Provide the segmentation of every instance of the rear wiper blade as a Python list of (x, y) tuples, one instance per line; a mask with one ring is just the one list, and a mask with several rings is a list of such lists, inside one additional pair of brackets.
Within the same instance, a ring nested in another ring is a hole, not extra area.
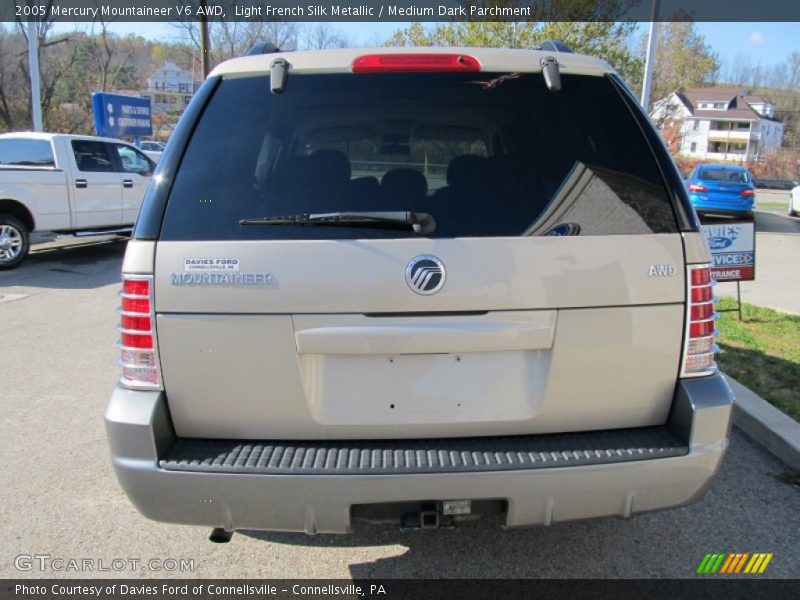
[(246, 218), (239, 221), (239, 225), (314, 225), (337, 226), (357, 226), (379, 228), (396, 228), (405, 226), (420, 234), (428, 235), (434, 231), (436, 226), (435, 221), (431, 215), (427, 213), (404, 211), (380, 211), (378, 212), (339, 212)]

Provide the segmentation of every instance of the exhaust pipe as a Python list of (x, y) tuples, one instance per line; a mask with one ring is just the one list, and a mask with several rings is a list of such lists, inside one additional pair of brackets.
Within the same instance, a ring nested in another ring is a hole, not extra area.
[(211, 533), (209, 537), (209, 541), (220, 544), (224, 543), (228, 543), (231, 541), (234, 531), (228, 531), (222, 528), (214, 528)]

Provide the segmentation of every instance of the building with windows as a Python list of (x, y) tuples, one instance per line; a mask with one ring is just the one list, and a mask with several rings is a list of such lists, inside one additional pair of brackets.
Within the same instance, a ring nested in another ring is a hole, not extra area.
[(148, 89), (140, 94), (151, 99), (152, 113), (181, 113), (191, 99), (199, 84), (195, 82), (193, 76), (183, 70), (172, 61), (167, 61), (161, 68), (156, 71), (147, 79)]
[(761, 158), (780, 147), (783, 135), (784, 124), (775, 117), (775, 105), (763, 97), (751, 94), (750, 90), (736, 87), (710, 87), (676, 91), (666, 98), (655, 103), (651, 116), (671, 150), (675, 153), (690, 158), (744, 162)]

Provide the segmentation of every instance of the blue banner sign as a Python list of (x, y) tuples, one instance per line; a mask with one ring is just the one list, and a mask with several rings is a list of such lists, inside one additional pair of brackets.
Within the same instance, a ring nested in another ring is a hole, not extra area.
[(99, 136), (117, 137), (124, 136), (152, 136), (151, 104), (149, 98), (130, 96), (100, 92), (95, 92), (92, 96), (95, 130)]

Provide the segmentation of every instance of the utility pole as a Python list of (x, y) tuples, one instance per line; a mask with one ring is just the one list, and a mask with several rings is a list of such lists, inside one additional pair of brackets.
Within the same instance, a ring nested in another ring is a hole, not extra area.
[(203, 80), (207, 77), (210, 71), (210, 62), (209, 53), (210, 49), (209, 44), (209, 30), (207, 16), (205, 13), (206, 4), (206, 0), (200, 0), (200, 6), (203, 10), (200, 16), (201, 53)]
[(37, 17), (32, 15), (29, 20), (27, 30), (31, 96), (32, 124), (33, 130), (37, 132), (43, 132), (41, 106), (40, 73), (39, 67), (38, 44), (38, 24)]
[(653, 4), (652, 19), (650, 24), (648, 46), (646, 56), (645, 71), (644, 75), (641, 99), (641, 104), (645, 111), (649, 113), (649, 106), (652, 83), (652, 76), (656, 54), (658, 30), (658, 12), (659, 0), (653, 0)]

